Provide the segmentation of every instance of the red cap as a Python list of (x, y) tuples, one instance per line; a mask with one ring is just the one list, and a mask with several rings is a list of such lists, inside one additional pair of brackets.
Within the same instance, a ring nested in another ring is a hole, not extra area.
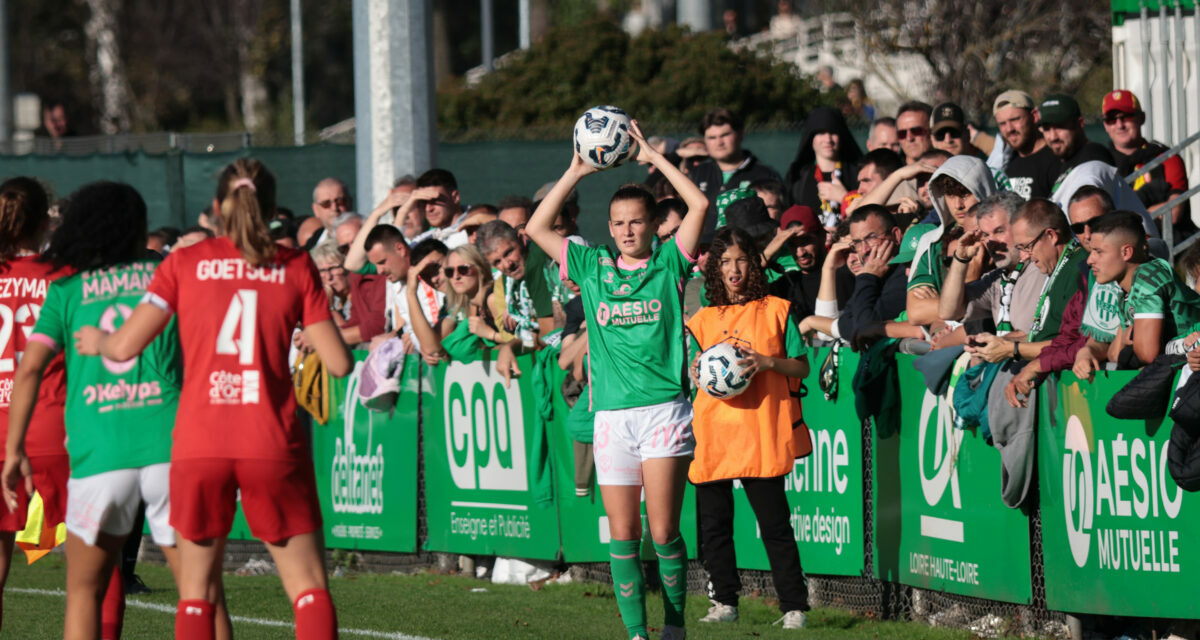
[(780, 225), (781, 229), (786, 229), (794, 224), (799, 223), (804, 227), (806, 233), (811, 234), (818, 233), (822, 228), (812, 208), (800, 205), (794, 205), (781, 214)]
[(1107, 94), (1104, 98), (1102, 104), (1102, 116), (1114, 111), (1126, 114), (1134, 114), (1141, 113), (1142, 109), (1139, 101), (1133, 93), (1127, 90), (1117, 89)]

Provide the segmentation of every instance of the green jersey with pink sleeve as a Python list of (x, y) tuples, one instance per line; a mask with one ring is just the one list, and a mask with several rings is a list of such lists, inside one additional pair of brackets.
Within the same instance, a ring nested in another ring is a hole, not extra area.
[(606, 246), (592, 248), (565, 241), (559, 275), (575, 282), (581, 289), (588, 333), (592, 410), (616, 410), (654, 405), (671, 401), (686, 389), (686, 355), (682, 301), (682, 287), (694, 260), (671, 240), (662, 245), (643, 261), (631, 264)]

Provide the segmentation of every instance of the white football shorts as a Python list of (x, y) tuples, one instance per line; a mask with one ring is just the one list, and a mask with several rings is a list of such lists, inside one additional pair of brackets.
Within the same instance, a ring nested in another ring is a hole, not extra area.
[(638, 486), (642, 484), (642, 461), (659, 458), (688, 457), (693, 454), (695, 443), (691, 425), (693, 416), (692, 406), (682, 395), (674, 400), (664, 403), (642, 407), (596, 412), (594, 424), (594, 456), (598, 485), (627, 485)]

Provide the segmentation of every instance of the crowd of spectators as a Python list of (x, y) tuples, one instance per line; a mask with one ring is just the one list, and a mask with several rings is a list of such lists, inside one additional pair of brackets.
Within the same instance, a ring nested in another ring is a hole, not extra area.
[[(1035, 420), (1034, 387), (1051, 372), (1071, 370), (1086, 378), (1102, 367), (1138, 368), (1166, 351), (1182, 353), (1195, 341), (1200, 315), (1200, 252), (1190, 251), (1174, 266), (1160, 237), (1162, 204), (1187, 189), (1186, 171), (1177, 156), (1128, 183), (1126, 178), (1166, 149), (1141, 134), (1147, 117), (1136, 95), (1120, 89), (1105, 95), (1101, 114), (1110, 144), (1087, 139), (1079, 105), (1071, 95), (1055, 94), (1038, 101), (1021, 90), (1006, 90), (993, 100), (996, 137), (971, 124), (958, 104), (910, 102), (870, 123), (865, 150), (859, 148), (840, 109), (818, 108), (807, 115), (794, 160), (783, 176), (743, 146), (744, 125), (738, 114), (719, 107), (705, 115), (692, 139), (649, 138), (648, 143), (684, 170), (710, 201), (696, 274), (703, 272), (705, 246), (720, 226), (740, 227), (759, 247), (772, 294), (787, 300), (799, 330), (814, 344), (834, 344), (885, 359), (898, 338), (949, 363), (962, 352), (971, 359), (964, 396), (975, 395), (990, 408), (987, 425), (1006, 462), (1005, 500), (1014, 507), (1024, 500), (1032, 470), (1028, 438)], [(393, 338), (428, 362), (476, 357), (489, 350), (505, 376), (520, 375), (517, 354), (557, 346), (573, 398), (586, 383), (586, 328), (574, 283), (562, 278), (558, 260), (530, 242), (524, 226), (553, 183), (532, 194), (512, 194), (496, 202), (465, 205), (452, 172), (433, 168), (417, 177), (404, 176), (366, 217), (356, 214), (346, 185), (331, 177), (314, 185), (311, 217), (297, 221), (285, 210), (271, 227), (277, 241), (310, 249), (345, 342), (368, 350)], [(643, 185), (656, 199), (657, 243), (669, 241), (686, 211), (670, 184), (651, 168)], [(150, 248), (161, 253), (212, 235), (203, 215), (200, 226), (182, 231), (160, 230), (150, 234)], [(577, 234), (578, 196), (572, 192), (552, 228), (571, 242), (589, 243)], [(708, 303), (701, 277), (684, 283), (685, 310), (690, 315)], [(1196, 231), (1186, 203), (1169, 211), (1177, 239)]]

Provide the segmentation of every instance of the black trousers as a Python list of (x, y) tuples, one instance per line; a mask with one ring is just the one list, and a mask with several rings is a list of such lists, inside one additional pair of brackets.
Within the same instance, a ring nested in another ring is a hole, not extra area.
[[(774, 478), (744, 478), (740, 480), (756, 517), (771, 569), (774, 585), (779, 598), (781, 612), (809, 610), (807, 583), (802, 568), (785, 492), (785, 477)], [(699, 525), (700, 548), (705, 568), (709, 574), (713, 589), (712, 599), (724, 604), (736, 607), (741, 584), (738, 576), (733, 536), (734, 504), (732, 490), (734, 481), (728, 480), (695, 485)]]

